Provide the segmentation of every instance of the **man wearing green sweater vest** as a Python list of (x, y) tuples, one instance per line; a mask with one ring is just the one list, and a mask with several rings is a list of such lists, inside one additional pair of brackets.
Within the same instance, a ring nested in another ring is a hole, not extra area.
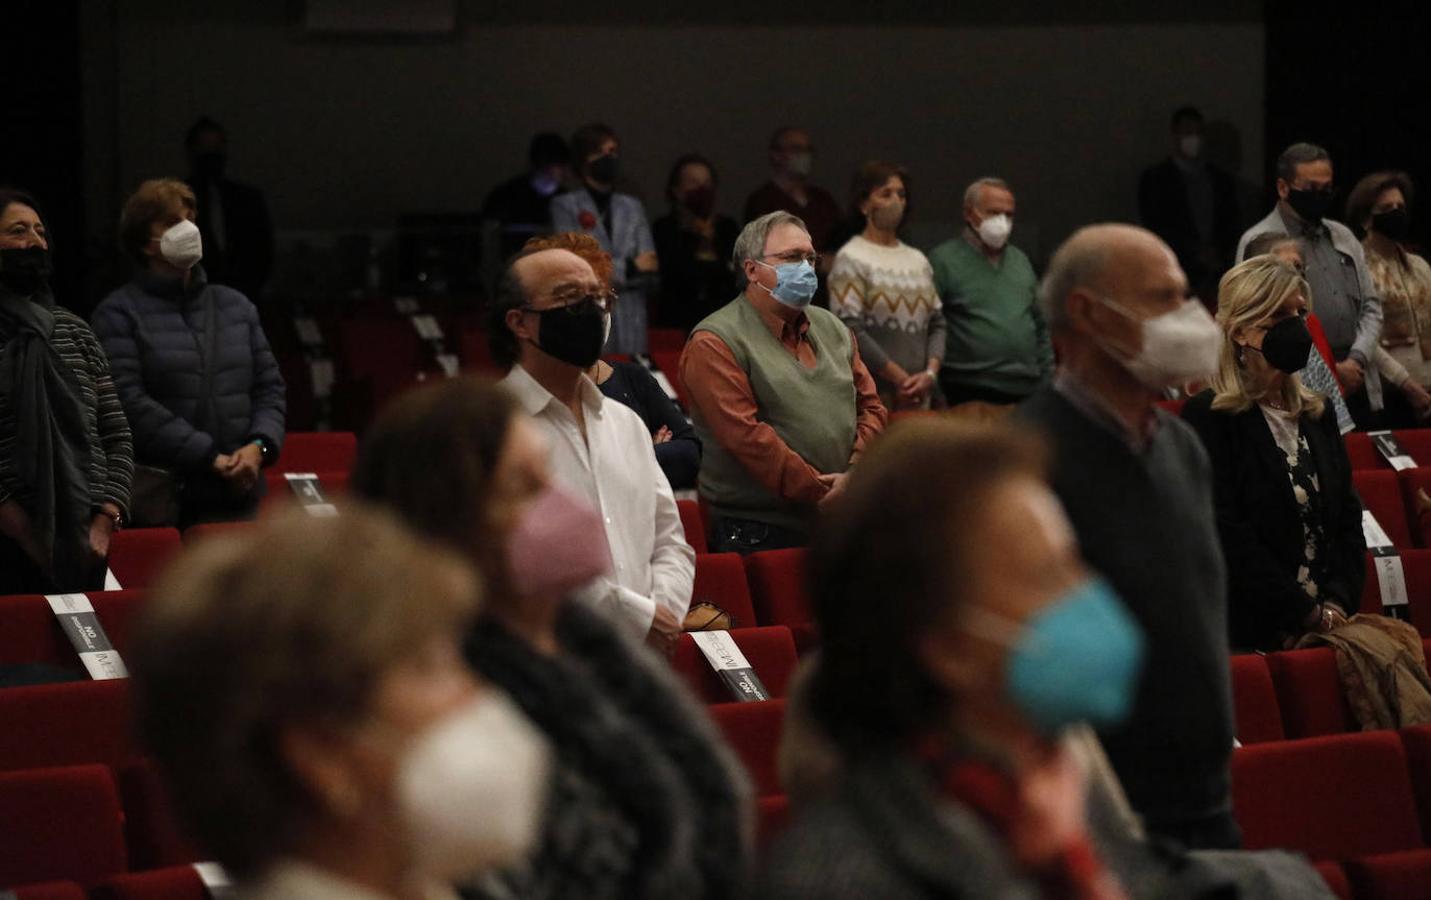
[(950, 406), (973, 401), (1013, 405), (1025, 398), (1051, 377), (1054, 359), (1048, 331), (1036, 301), (1037, 277), (1025, 253), (1007, 243), (1015, 215), (1015, 198), (1006, 181), (986, 176), (973, 182), (965, 192), (963, 212), (966, 226), (962, 233), (935, 248), (929, 256), (947, 324), (944, 362), (940, 372), (940, 386)]

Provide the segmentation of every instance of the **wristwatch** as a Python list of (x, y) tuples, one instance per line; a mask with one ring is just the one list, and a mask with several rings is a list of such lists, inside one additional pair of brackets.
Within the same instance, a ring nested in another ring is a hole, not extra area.
[(260, 449), (262, 465), (269, 465), (273, 460), (274, 454), (274, 450), (267, 440), (261, 437), (256, 437), (251, 440)]

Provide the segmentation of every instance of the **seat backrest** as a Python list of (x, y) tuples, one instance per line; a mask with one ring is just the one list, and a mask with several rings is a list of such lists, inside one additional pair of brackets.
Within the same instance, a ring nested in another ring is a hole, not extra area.
[(230, 534), (241, 534), (253, 528), (254, 524), (252, 521), (243, 520), (230, 522), (215, 522), (192, 525), (183, 532), (183, 541), (187, 545), (209, 537)]
[(350, 472), (353, 466), (357, 450), (356, 436), (350, 432), (290, 432), (285, 437), (280, 457), (271, 470), (281, 472)]
[(807, 594), (805, 579), (806, 550), (801, 548), (757, 552), (746, 556), (745, 563), (752, 599), (759, 624), (797, 626), (809, 624), (812, 620)]
[(1412, 784), (1422, 828), (1423, 838), (1431, 846), (1431, 725), (1421, 725), (1401, 729), (1400, 736), (1408, 761)]
[(1419, 466), (1431, 467), (1431, 428), (1418, 428), (1414, 429), (1399, 429), (1394, 431), (1394, 435), (1401, 446)]
[(684, 329), (676, 328), (649, 328), (648, 333), (648, 347), (653, 352), (674, 352), (678, 354), (682, 351), (687, 339), (687, 334)]
[(80, 681), (0, 689), (0, 772), (91, 763), (118, 766), (138, 755), (130, 725), (130, 693), (127, 679)]
[[(76, 652), (55, 618), (50, 606), (42, 595), (0, 595), (0, 664), (44, 664), (58, 666), (79, 673), (84, 671)], [(87, 593), (99, 621), (115, 650), (123, 657), (128, 647), (133, 621), (147, 599), (147, 592), (142, 590)]]
[(651, 356), (654, 367), (664, 375), (671, 385), (677, 396), (677, 400), (682, 407), (689, 410), (690, 406), (688, 394), (680, 378), (679, 364), (682, 351), (678, 349), (674, 350), (658, 350), (652, 347)]
[(1232, 790), (1235, 815), (1243, 832), (1243, 846), (1248, 849), (1284, 848), (1305, 853), (1314, 860), (1344, 859), (1369, 854), (1423, 847), (1404, 750), (1395, 732), (1378, 731), (1245, 746), (1234, 751), (1232, 762)]
[(83, 888), (72, 882), (49, 882), (10, 888), (16, 900), (86, 900), (87, 896)]
[(126, 832), (129, 854), (134, 869), (139, 870), (186, 864), (206, 858), (188, 837), (173, 807), (168, 789), (154, 764), (146, 759), (137, 759), (117, 770), (119, 789), (126, 815)]
[(1343, 436), (1345, 447), (1353, 470), (1391, 470), (1390, 466), (1381, 455), (1368, 435), (1362, 432), (1351, 432)]
[[(781, 626), (732, 629), (728, 632), (772, 698), (783, 698), (798, 662), (794, 640), (789, 629)], [(682, 634), (672, 655), (672, 665), (700, 699), (708, 705), (734, 701), (729, 689), (709, 664), (691, 636)]]
[(699, 554), (696, 559), (692, 600), (692, 605), (701, 602), (707, 602), (719, 607), (730, 613), (737, 628), (753, 627), (758, 624), (752, 600), (744, 560), (737, 553)]
[(105, 880), (91, 892), (92, 900), (209, 900), (209, 894), (196, 870), (192, 866), (185, 865), (117, 875)]
[(138, 528), (116, 530), (111, 539), (109, 565), (122, 588), (133, 589), (150, 587), (164, 567), (183, 549), (178, 530), (171, 528)]
[(686, 540), (698, 555), (708, 553), (708, 546), (703, 517), (698, 503), (693, 500), (678, 500), (677, 504)]
[(1267, 654), (1266, 661), (1271, 674), (1282, 716), (1284, 732), (1288, 738), (1301, 738), (1349, 732), (1357, 728), (1342, 688), (1334, 651), (1328, 646)]
[(786, 702), (780, 698), (767, 701), (726, 703), (710, 706), (709, 711), (715, 722), (748, 771), (759, 797), (775, 796), (783, 793), (779, 782), (777, 756), (782, 730)]
[(1285, 738), (1280, 710), (1270, 672), (1263, 657), (1255, 654), (1238, 654), (1231, 657), (1231, 675), (1237, 738), (1244, 744), (1281, 740)]
[(1352, 472), (1355, 488), (1365, 507), (1371, 511), (1394, 545), (1402, 549), (1409, 549), (1416, 546), (1412, 539), (1398, 473), (1389, 470), (1381, 471), (1364, 470)]
[(1409, 528), (1416, 545), (1422, 547), (1431, 546), (1431, 502), (1420, 501), (1419, 495), (1424, 492), (1428, 501), (1431, 501), (1431, 467), (1420, 467), (1398, 472), (1397, 476), (1402, 490), (1404, 508), (1406, 512)]
[(1344, 863), (1347, 876), (1355, 897), (1370, 900), (1402, 900), (1431, 897), (1431, 850), (1410, 850), (1364, 857)]
[(0, 884), (21, 884), (65, 880), (87, 887), (111, 875), (124, 871), (127, 864), (122, 832), (122, 816), (119, 798), (109, 769), (101, 764), (0, 773), (0, 863)]
[(788, 797), (784, 795), (757, 798), (757, 813), (756, 842), (758, 848), (767, 847), (788, 824), (790, 809)]

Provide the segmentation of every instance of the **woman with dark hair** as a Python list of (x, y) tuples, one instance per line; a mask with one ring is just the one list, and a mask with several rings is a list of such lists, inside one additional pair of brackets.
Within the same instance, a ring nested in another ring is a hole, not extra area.
[(599, 516), (550, 482), (542, 433), (497, 386), (468, 378), (413, 390), (387, 409), (365, 439), (352, 480), (356, 494), (393, 510), (418, 533), (460, 549), (477, 564), (490, 588), (484, 613), (464, 645), (470, 664), (491, 683), (506, 690), (553, 745), (555, 771), (543, 834), (529, 863), (463, 889), (468, 897), (626, 898), (723, 897), (738, 893), (745, 880), (749, 851), (747, 789), (736, 765), (701, 712), (678, 686), (667, 665), (573, 596), (610, 566)]
[(97, 590), (103, 587), (110, 536), (126, 514), (133, 468), (131, 434), (113, 384), (106, 354), (85, 322), (57, 304), (50, 287), (51, 262), (48, 232), (34, 198), (18, 190), (0, 189), (0, 594)]
[(732, 254), (739, 227), (732, 218), (716, 213), (717, 173), (712, 163), (700, 154), (690, 153), (677, 158), (667, 179), (666, 193), (671, 211), (653, 223), (652, 230), (660, 265), (662, 285), (659, 312), (660, 324), (688, 331), (708, 315), (728, 303), (737, 294), (732, 265)]
[(929, 408), (936, 391), (938, 372), (944, 356), (946, 326), (930, 263), (923, 253), (899, 240), (898, 231), (906, 217), (909, 179), (904, 168), (879, 160), (863, 164), (852, 181), (853, 204), (865, 222), (863, 230), (840, 248), (829, 277), (830, 307), (857, 336), (861, 355), (876, 378), (882, 400), (889, 409)]
[(1362, 231), (1369, 273), (1382, 301), (1383, 321), (1379, 347), (1373, 361), (1384, 383), (1398, 389), (1384, 392), (1383, 427), (1419, 427), (1431, 416), (1431, 301), (1431, 264), (1404, 246), (1410, 235), (1414, 186), (1405, 172), (1385, 171), (1370, 174), (1357, 183), (1347, 201), (1347, 222)]
[(137, 270), (133, 281), (110, 294), (95, 310), (91, 320), (113, 368), (120, 398), (132, 427), (139, 469), (135, 493), (135, 521), (147, 525), (180, 525), (252, 517), (265, 487), (260, 470), (276, 461), (285, 435), (286, 387), (252, 301), (236, 290), (209, 282), (200, 261), (203, 256), (194, 192), (175, 178), (145, 181), (126, 202), (120, 218), (120, 243)]

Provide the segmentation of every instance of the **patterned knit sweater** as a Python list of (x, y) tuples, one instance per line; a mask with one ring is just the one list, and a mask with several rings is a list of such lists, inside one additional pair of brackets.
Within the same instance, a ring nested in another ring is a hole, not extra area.
[(946, 325), (934, 285), (932, 267), (923, 253), (901, 242), (892, 247), (877, 244), (856, 235), (839, 250), (829, 277), (830, 307), (856, 335), (862, 360), (877, 379), (882, 395), (898, 387), (885, 381), (881, 371), (891, 359), (911, 375), (925, 370), (931, 358), (943, 359)]

